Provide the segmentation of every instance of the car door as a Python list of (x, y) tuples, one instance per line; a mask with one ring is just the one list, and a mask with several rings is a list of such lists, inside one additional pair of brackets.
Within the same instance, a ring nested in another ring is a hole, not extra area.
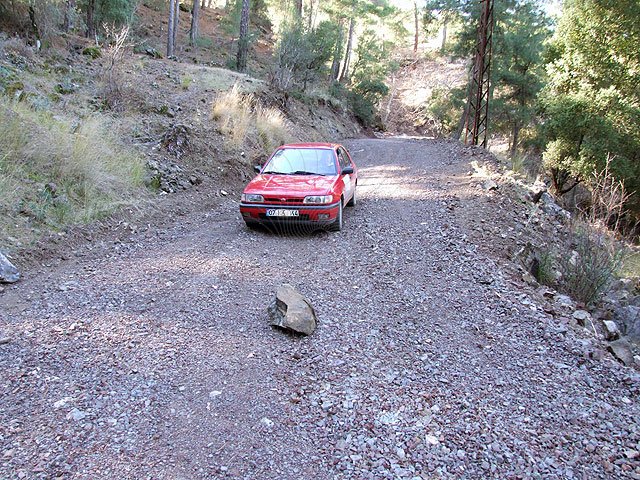
[(345, 199), (347, 200), (351, 198), (355, 190), (357, 175), (355, 170), (355, 166), (352, 161), (349, 154), (344, 147), (338, 147), (337, 152), (341, 171), (343, 168), (350, 167), (355, 171), (351, 174), (343, 175), (343, 180), (345, 184)]

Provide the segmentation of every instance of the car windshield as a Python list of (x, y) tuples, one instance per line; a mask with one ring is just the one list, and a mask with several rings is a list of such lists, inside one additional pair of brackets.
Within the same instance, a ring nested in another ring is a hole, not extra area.
[(265, 174), (312, 175), (337, 175), (335, 157), (333, 151), (329, 149), (297, 148), (287, 148), (277, 150), (262, 172)]

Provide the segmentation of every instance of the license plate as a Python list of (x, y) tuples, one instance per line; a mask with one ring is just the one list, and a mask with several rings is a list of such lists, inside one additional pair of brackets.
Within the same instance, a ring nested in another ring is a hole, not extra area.
[(299, 210), (279, 209), (267, 209), (266, 214), (269, 217), (298, 217), (299, 215)]

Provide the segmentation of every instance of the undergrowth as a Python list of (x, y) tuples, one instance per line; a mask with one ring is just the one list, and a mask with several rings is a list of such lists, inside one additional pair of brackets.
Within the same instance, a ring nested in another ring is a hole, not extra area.
[(260, 154), (269, 154), (276, 147), (289, 141), (291, 137), (289, 125), (284, 115), (276, 108), (262, 106), (252, 95), (241, 93), (236, 83), (229, 91), (218, 94), (212, 106), (212, 118), (217, 122), (220, 133), (225, 136), (227, 145), (231, 147), (238, 148), (248, 143), (258, 148)]
[(143, 184), (145, 167), (143, 159), (117, 140), (115, 126), (107, 117), (99, 116), (83, 119), (77, 123), (72, 123), (44, 112), (35, 110), (24, 104), (12, 102), (5, 97), (0, 97), (0, 124), (4, 125), (0, 139), (0, 234), (0, 238), (7, 238), (16, 228), (16, 223), (27, 223), (34, 229), (56, 230), (70, 224), (89, 222), (111, 212), (120, 205), (130, 202)]

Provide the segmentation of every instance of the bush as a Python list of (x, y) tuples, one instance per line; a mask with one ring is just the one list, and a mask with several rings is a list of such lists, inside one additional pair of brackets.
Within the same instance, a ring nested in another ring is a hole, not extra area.
[(110, 212), (119, 205), (128, 202), (143, 183), (144, 171), (144, 162), (138, 155), (120, 143), (115, 125), (106, 117), (93, 117), (84, 119), (78, 124), (74, 125), (22, 104), (16, 104), (3, 97), (0, 100), (0, 122), (3, 126), (3, 134), (0, 138), (0, 190), (0, 222), (1, 238), (12, 226), (16, 217), (26, 218), (52, 228), (58, 228), (67, 224), (90, 221)]
[(308, 32), (298, 24), (285, 26), (283, 33), (274, 53), (275, 57), (275, 70), (272, 76), (271, 82), (277, 89), (287, 92), (297, 88), (306, 91), (307, 84), (316, 78), (326, 75), (327, 64), (338, 40), (338, 33), (331, 22), (323, 21), (314, 29)]
[(272, 107), (266, 108), (258, 106), (255, 113), (255, 123), (259, 140), (263, 148), (263, 151), (269, 153), (282, 144), (287, 143), (290, 137), (287, 121), (282, 113), (278, 110)]
[(244, 142), (249, 126), (251, 119), (251, 111), (254, 98), (250, 95), (245, 95), (240, 92), (237, 83), (232, 88), (232, 89), (217, 96), (213, 104), (212, 111), (212, 118), (219, 123), (220, 133), (230, 138), (230, 143), (234, 146), (238, 147)]
[(257, 141), (261, 155), (268, 154), (276, 147), (288, 141), (290, 137), (289, 126), (283, 114), (275, 108), (266, 108), (257, 102), (252, 95), (241, 93), (236, 83), (231, 90), (218, 95), (213, 104), (212, 111), (212, 119), (218, 123), (220, 133), (228, 137), (228, 144), (235, 148), (241, 147), (248, 141)]
[(596, 303), (615, 278), (614, 274), (620, 269), (625, 254), (606, 231), (600, 231), (584, 223), (580, 223), (573, 226), (568, 245), (558, 259), (558, 265), (561, 276), (558, 288), (586, 305), (592, 305)]
[(388, 88), (386, 84), (379, 80), (364, 80), (355, 85), (349, 95), (349, 102), (354, 114), (359, 121), (365, 126), (382, 128), (381, 121), (377, 114), (377, 106), (381, 98), (385, 96), (388, 92)]

